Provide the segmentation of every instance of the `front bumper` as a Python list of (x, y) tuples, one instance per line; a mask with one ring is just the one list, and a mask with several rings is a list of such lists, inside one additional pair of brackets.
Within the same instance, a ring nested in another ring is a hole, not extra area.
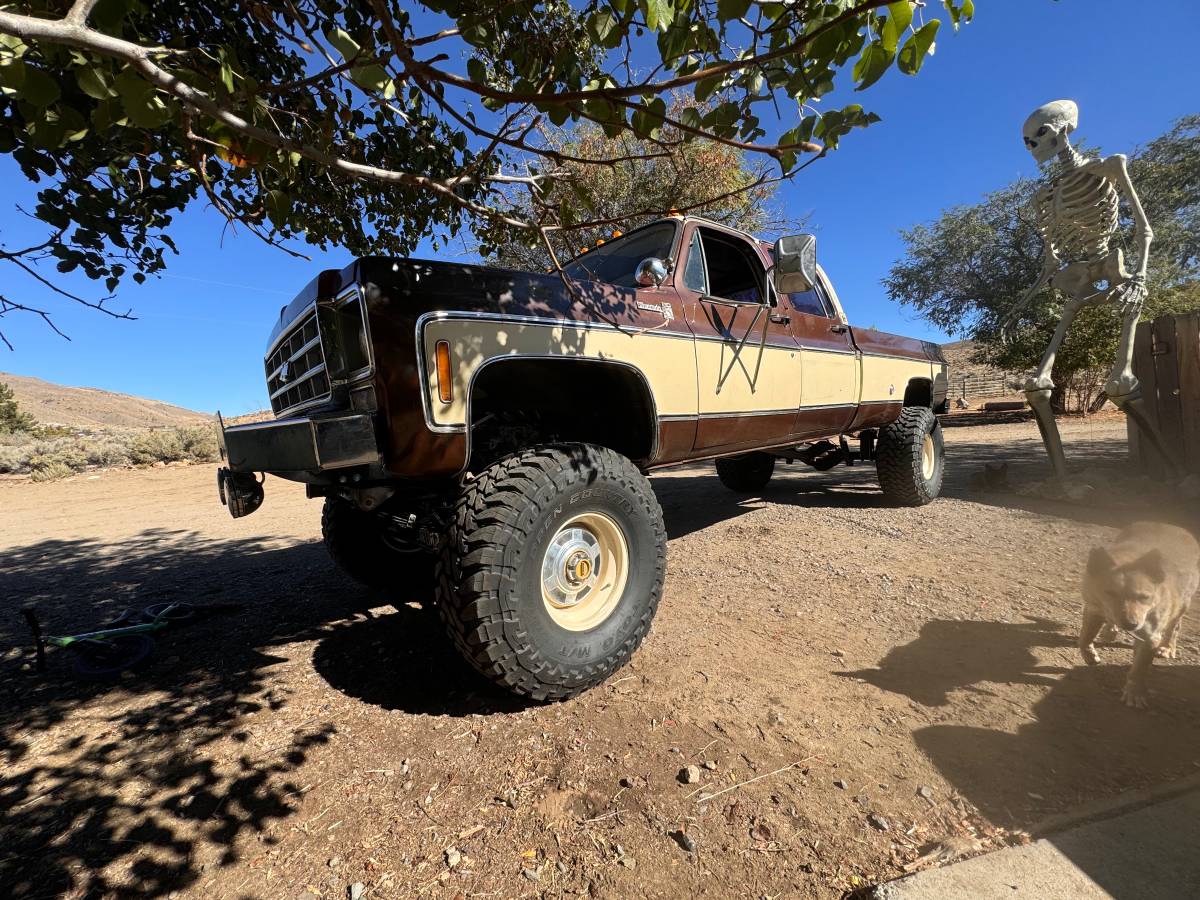
[(269, 472), (273, 473), (304, 472), (316, 473), (327, 470), (378, 463), (380, 454), (373, 416), (369, 412), (321, 417), (297, 418), (227, 427), (223, 431), (224, 453), (229, 469), (234, 472)]

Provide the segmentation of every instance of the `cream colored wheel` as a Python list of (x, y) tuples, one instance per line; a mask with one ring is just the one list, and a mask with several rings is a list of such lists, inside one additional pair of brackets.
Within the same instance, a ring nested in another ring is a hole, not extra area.
[(927, 481), (932, 479), (936, 470), (937, 460), (937, 453), (932, 434), (926, 434), (923, 439), (921, 451), (921, 466), (923, 478)]
[(624, 534), (615, 521), (600, 512), (586, 512), (578, 515), (563, 524), (551, 540), (544, 555), (541, 570), (542, 599), (553, 621), (562, 628), (573, 631), (585, 631), (598, 626), (610, 616), (622, 597), (629, 574), (629, 550)]

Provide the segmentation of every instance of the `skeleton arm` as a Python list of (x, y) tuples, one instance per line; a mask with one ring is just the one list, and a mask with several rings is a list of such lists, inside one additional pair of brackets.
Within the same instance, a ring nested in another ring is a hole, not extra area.
[(1137, 243), (1138, 263), (1135, 277), (1145, 280), (1147, 273), (1149, 250), (1153, 237), (1153, 232), (1127, 170), (1127, 160), (1124, 155), (1116, 154), (1107, 160), (1115, 186), (1128, 202), (1134, 223), (1135, 232), (1134, 236)]

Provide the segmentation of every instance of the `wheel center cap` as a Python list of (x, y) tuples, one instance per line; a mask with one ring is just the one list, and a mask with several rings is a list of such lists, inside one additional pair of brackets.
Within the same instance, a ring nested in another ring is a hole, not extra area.
[(568, 580), (573, 583), (578, 584), (586, 581), (592, 573), (592, 563), (588, 556), (581, 551), (576, 551), (567, 561), (565, 574)]

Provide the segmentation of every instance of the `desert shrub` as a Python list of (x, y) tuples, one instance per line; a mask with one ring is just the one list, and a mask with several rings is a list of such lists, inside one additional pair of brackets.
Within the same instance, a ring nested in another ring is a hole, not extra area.
[(35, 482), (46, 482), (60, 479), (74, 474), (74, 470), (69, 466), (61, 462), (53, 461), (33, 466), (30, 478)]
[(114, 467), (127, 466), (131, 464), (129, 449), (130, 435), (117, 433), (112, 435), (104, 434), (86, 436), (79, 440), (78, 445), (84, 454), (88, 465), (100, 467)]
[(31, 432), (41, 439), (51, 439), (76, 435), (77, 431), (67, 426), (55, 425), (39, 425)]
[(23, 445), (10, 445), (0, 444), (0, 473), (7, 474), (24, 473), (29, 471), (29, 464), (34, 448), (27, 440)]
[(135, 465), (148, 465), (158, 462), (169, 462), (183, 459), (185, 455), (183, 443), (177, 429), (154, 429), (137, 434), (129, 444), (129, 457)]
[(185, 456), (192, 461), (201, 462), (210, 462), (218, 459), (219, 451), (217, 430), (214, 425), (179, 426), (175, 429), (178, 434)]

